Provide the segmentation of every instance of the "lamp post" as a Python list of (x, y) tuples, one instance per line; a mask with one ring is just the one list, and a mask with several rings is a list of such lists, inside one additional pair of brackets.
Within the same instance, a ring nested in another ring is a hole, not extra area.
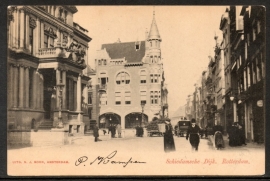
[(143, 101), (141, 104), (142, 110), (141, 118), (140, 127), (143, 120), (143, 115), (145, 103)]
[(62, 98), (63, 100), (62, 92), (65, 85), (65, 84), (62, 83), (62, 80), (60, 80), (60, 83), (56, 85), (59, 90), (59, 97), (58, 95), (59, 99), (59, 108), (58, 123), (57, 128), (63, 128), (64, 126), (63, 127), (62, 116)]

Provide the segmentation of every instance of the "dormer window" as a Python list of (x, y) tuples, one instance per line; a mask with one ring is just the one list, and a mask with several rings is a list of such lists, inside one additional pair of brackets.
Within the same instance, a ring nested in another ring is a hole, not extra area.
[(135, 49), (136, 51), (140, 49), (140, 42), (135, 42)]

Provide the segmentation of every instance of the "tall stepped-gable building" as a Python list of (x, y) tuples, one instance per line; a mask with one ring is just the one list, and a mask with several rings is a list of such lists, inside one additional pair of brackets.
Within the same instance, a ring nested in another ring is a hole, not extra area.
[(29, 130), (35, 126), (40, 125), (41, 128), (50, 129), (57, 126), (59, 122), (59, 110), (63, 111), (61, 117), (66, 129), (73, 133), (83, 133), (84, 127), (89, 121), (87, 111), (87, 99), (88, 93), (87, 88), (89, 77), (84, 75), (84, 71), (88, 57), (88, 44), (92, 39), (87, 35), (88, 31), (73, 21), (73, 16), (77, 11), (76, 6), (13, 6), (8, 9), (9, 14), (8, 29), (8, 57), (7, 61), (8, 77), (8, 126), (9, 130)]
[(149, 33), (147, 31), (146, 34), (145, 41), (123, 42), (119, 40), (115, 43), (107, 44), (103, 44), (97, 54), (96, 60), (96, 75), (99, 86), (100, 106), (99, 127), (108, 127), (110, 123), (113, 124), (121, 124), (121, 128), (133, 128), (137, 126), (144, 126), (155, 117), (164, 116), (168, 116), (168, 111), (167, 96), (168, 92), (164, 83), (164, 77), (163, 64), (161, 58), (161, 52), (160, 45), (161, 41), (154, 14), (152, 24)]

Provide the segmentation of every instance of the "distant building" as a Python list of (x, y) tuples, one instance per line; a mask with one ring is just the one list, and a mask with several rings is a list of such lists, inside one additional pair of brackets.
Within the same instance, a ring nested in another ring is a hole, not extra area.
[(168, 92), (165, 83), (162, 59), (161, 58), (161, 49), (160, 47), (161, 39), (156, 22), (154, 13), (152, 24), (149, 33), (147, 31), (146, 34), (145, 41), (123, 42), (119, 40), (115, 43), (107, 44), (103, 44), (97, 54), (95, 62), (96, 68), (96, 75), (99, 93), (100, 103), (100, 110), (98, 122), (100, 127), (107, 127), (111, 124), (120, 124), (123, 129), (132, 128), (139, 126), (144, 126), (155, 117), (168, 117), (168, 111), (167, 96)]
[(172, 125), (176, 125), (178, 121), (183, 120), (185, 117), (185, 106), (180, 106), (172, 115), (171, 117), (170, 115), (171, 123)]

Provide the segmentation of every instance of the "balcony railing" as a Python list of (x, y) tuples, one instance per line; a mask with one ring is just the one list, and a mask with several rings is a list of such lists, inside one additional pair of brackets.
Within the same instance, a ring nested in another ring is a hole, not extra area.
[(69, 52), (67, 52), (63, 49), (54, 47), (52, 48), (41, 48), (38, 50), (37, 57), (41, 58), (45, 58), (60, 57), (64, 57), (62, 58), (68, 57)]
[(107, 88), (107, 84), (100, 84), (99, 87), (99, 89), (106, 89)]

